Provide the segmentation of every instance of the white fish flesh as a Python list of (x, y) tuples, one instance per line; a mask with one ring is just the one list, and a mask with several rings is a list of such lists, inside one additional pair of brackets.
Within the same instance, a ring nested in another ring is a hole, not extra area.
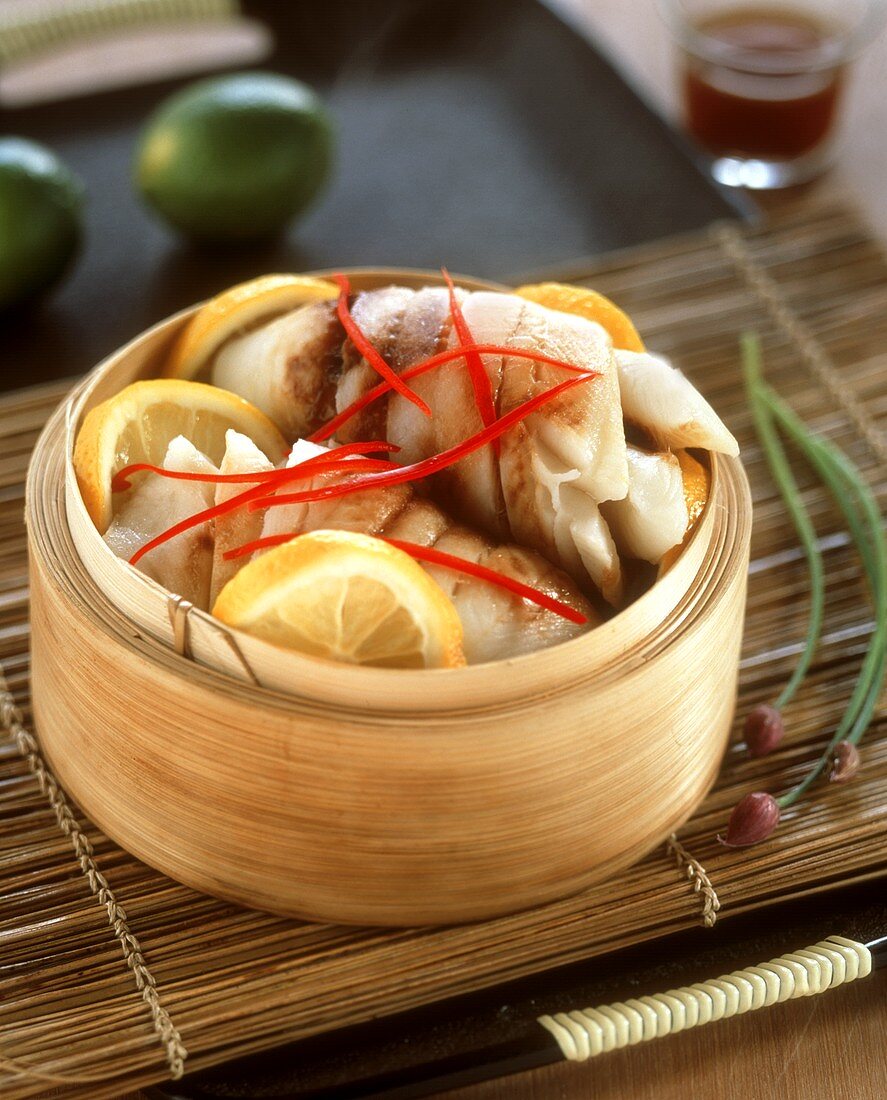
[(677, 457), (670, 453), (650, 453), (629, 445), (628, 449), (629, 487), (626, 497), (619, 501), (606, 502), (602, 507), (616, 541), (625, 555), (657, 564), (666, 552), (682, 541), (690, 521), (684, 493), (682, 471)]
[[(172, 479), (149, 473), (141, 475), (119, 505), (104, 538), (116, 555), (127, 560), (144, 545), (167, 529), (212, 505), (215, 486), (206, 482)], [(213, 535), (210, 523), (205, 523), (179, 534), (146, 554), (139, 562), (138, 568), (170, 591), (202, 608), (208, 607), (213, 567)], [(162, 465), (166, 470), (213, 475), (219, 471), (187, 438), (178, 435), (170, 442)]]
[(673, 367), (666, 357), (617, 349), (615, 355), (618, 371), (622, 407), (625, 420), (638, 425), (648, 433), (659, 448), (700, 448), (733, 456), (739, 455), (739, 444), (708, 403), (681, 371)]

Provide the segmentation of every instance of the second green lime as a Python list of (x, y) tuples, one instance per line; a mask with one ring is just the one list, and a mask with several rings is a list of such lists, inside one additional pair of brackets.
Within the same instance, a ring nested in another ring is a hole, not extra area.
[(330, 172), (333, 137), (331, 121), (318, 96), (308, 86), (277, 74), (250, 72), (200, 81), (167, 99), (152, 116), (140, 143), (135, 166), (137, 184), (148, 203), (175, 227), (187, 235), (203, 240), (236, 241), (272, 235), (301, 213), (319, 193)]
[(82, 230), (83, 187), (79, 180), (51, 150), (32, 141), (12, 136), (0, 138), (0, 311), (16, 306), (45, 290), (59, 279), (69, 265), (78, 247)]

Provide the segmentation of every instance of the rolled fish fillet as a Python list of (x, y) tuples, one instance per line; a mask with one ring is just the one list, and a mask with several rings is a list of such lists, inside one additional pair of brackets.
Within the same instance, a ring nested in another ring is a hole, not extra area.
[[(205, 610), (212, 606), (219, 591), (249, 559), (224, 560), (225, 552), (264, 535), (335, 528), (388, 537), (437, 549), (483, 565), (536, 588), (580, 611), (589, 621), (581, 626), (482, 580), (441, 566), (423, 565), (453, 601), (463, 625), (465, 657), (471, 664), (517, 655), (568, 640), (600, 622), (598, 614), (564, 573), (533, 552), (510, 545), (497, 545), (465, 527), (454, 523), (439, 506), (419, 496), (409, 484), (379, 488), (321, 501), (270, 508), (265, 512), (236, 508), (170, 539), (143, 556), (137, 567), (160, 584)], [(116, 513), (104, 537), (113, 552), (125, 559), (169, 527), (244, 490), (244, 484), (218, 484), (145, 475), (131, 490)], [(226, 434), (226, 449), (219, 470), (183, 436), (176, 437), (169, 445), (163, 465), (165, 469), (198, 474), (242, 474), (271, 470), (272, 464), (249, 438), (231, 429)], [(288, 464), (293, 465), (325, 450), (313, 444), (300, 442), (294, 448)], [(329, 473), (298, 484), (299, 489), (322, 486), (336, 479)]]
[[(146, 543), (172, 526), (212, 505), (216, 488), (213, 484), (195, 481), (166, 479), (155, 475), (146, 475), (128, 494), (103, 537), (117, 556), (128, 559)], [(146, 555), (139, 564), (140, 570), (166, 588), (201, 608), (208, 607), (212, 582), (213, 562), (213, 534), (210, 524), (205, 523), (175, 536)], [(179, 436), (170, 441), (163, 463), (165, 469), (188, 473), (215, 474), (219, 471), (187, 438)]]
[[(212, 575), (207, 608), (212, 608), (223, 586), (236, 574), (243, 564), (240, 560), (225, 560), (225, 552), (254, 540), (260, 536), (263, 520), (262, 512), (238, 508), (222, 516), (212, 525), (214, 533)], [(273, 465), (251, 439), (233, 429), (226, 431), (226, 448), (218, 471), (223, 474), (243, 474), (273, 470)], [(215, 495), (211, 503), (221, 504), (242, 492), (250, 486), (236, 483), (214, 485)]]
[[(498, 541), (511, 540), (536, 551), (570, 573), (584, 588), (598, 587), (612, 604), (620, 602), (622, 581), (618, 554), (598, 504), (623, 497), (628, 490), (628, 469), (617, 373), (609, 337), (598, 324), (506, 294), (458, 291), (462, 309), (475, 342), (543, 353), (600, 375), (596, 379), (574, 388), (502, 435), (499, 454), (488, 445), (436, 476), (431, 494), (448, 511)], [(245, 396), (273, 418), (290, 438), (309, 435), (379, 382), (379, 376), (347, 340), (331, 303), (308, 304), (228, 343), (218, 353), (211, 368), (211, 382)], [(397, 393), (384, 396), (342, 427), (339, 440), (385, 438), (401, 447), (397, 460), (409, 464), (456, 445), (483, 427), (467, 367), (460, 360), (409, 382), (435, 414), (430, 418)], [(395, 286), (356, 295), (350, 311), (361, 330), (398, 373), (457, 342), (447, 291), (433, 286), (416, 291)], [(493, 391), (497, 415), (501, 416), (565, 379), (564, 370), (508, 355), (485, 355), (482, 360)]]
[(629, 470), (629, 489), (624, 499), (603, 504), (602, 509), (615, 539), (625, 554), (656, 564), (673, 547), (682, 541), (690, 520), (684, 490), (682, 470), (678, 458), (672, 453), (651, 453), (630, 445), (627, 450)]
[(739, 455), (739, 445), (709, 404), (682, 373), (661, 356), (617, 349), (614, 353), (618, 369), (619, 385), (624, 419), (643, 427), (660, 448), (700, 448), (733, 456)]
[[(321, 529), (343, 529), (429, 546), (505, 574), (570, 605), (587, 617), (588, 623), (584, 627), (522, 599), (486, 581), (444, 567), (421, 563), (452, 599), (463, 625), (465, 659), (470, 663), (489, 661), (537, 650), (574, 637), (600, 622), (600, 618), (567, 575), (537, 554), (510, 544), (498, 544), (455, 522), (435, 503), (417, 494), (409, 483), (366, 490), (326, 500), (270, 507), (265, 511), (260, 536), (288, 533), (300, 534)], [(226, 563), (220, 559), (225, 550), (257, 536), (244, 540), (239, 510), (220, 516), (216, 522), (216, 570), (244, 565), (247, 557)], [(294, 448), (288, 464), (293, 465), (325, 450), (301, 441)], [(260, 451), (250, 457), (242, 439), (237, 443), (238, 459), (250, 472), (262, 459)], [(337, 480), (338, 475), (324, 474), (299, 484), (298, 490), (325, 485)], [(280, 492), (293, 492), (292, 485)]]

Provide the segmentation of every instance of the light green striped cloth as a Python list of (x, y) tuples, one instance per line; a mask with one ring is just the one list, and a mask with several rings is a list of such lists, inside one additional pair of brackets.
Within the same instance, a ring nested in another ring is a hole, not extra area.
[(189, 21), (207, 21), (233, 18), (241, 13), (238, 0), (67, 0), (56, 2), (38, 0), (27, 4), (0, 5), (0, 64), (32, 55), (73, 40), (88, 38), (138, 26)]

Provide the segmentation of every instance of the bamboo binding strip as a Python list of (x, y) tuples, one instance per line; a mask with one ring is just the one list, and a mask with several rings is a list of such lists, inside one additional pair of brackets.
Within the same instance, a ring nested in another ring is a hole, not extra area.
[(871, 952), (864, 944), (839, 936), (831, 936), (811, 947), (701, 983), (599, 1007), (539, 1017), (538, 1023), (553, 1035), (567, 1061), (584, 1061), (601, 1054), (797, 998), (814, 995), (867, 976), (872, 970)]

